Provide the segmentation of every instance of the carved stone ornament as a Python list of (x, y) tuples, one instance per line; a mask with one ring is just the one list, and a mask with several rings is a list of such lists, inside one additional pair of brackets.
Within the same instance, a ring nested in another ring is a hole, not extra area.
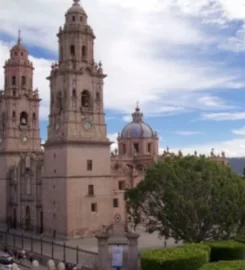
[(121, 215), (117, 213), (116, 215), (115, 213), (114, 219), (115, 223), (120, 223), (121, 221)]
[(23, 136), (21, 139), (23, 143), (27, 143), (28, 141), (28, 137), (27, 136)]
[(88, 131), (89, 130), (91, 130), (93, 126), (91, 121), (87, 119), (83, 122), (83, 125), (84, 129)]
[(56, 123), (55, 126), (55, 130), (58, 131), (59, 129), (59, 123)]

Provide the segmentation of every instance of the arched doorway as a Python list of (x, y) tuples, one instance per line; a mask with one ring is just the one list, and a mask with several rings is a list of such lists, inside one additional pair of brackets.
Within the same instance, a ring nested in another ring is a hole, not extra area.
[(13, 209), (12, 218), (12, 226), (15, 230), (17, 227), (17, 213), (16, 208)]
[(30, 230), (31, 228), (31, 220), (30, 207), (28, 206), (26, 206), (25, 215), (25, 224), (26, 230)]

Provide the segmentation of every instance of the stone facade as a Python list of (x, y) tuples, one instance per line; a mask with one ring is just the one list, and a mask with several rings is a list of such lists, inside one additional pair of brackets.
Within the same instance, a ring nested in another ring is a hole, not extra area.
[[(50, 109), (47, 142), (41, 147), (39, 124), (39, 104), (40, 100), (38, 90), (33, 88), (33, 72), (34, 68), (28, 57), (28, 52), (19, 38), (17, 44), (10, 50), (10, 58), (5, 64), (5, 84), (0, 96), (0, 191), (1, 198), (0, 213), (1, 222), (5, 222), (11, 227), (20, 227), (27, 230), (37, 229), (37, 232), (64, 237), (78, 237), (97, 233), (104, 226), (109, 228), (114, 224), (123, 224), (127, 222), (127, 218), (124, 199), (124, 189), (136, 186), (143, 179), (145, 170), (153, 163), (172, 154), (168, 151), (159, 157), (158, 148), (158, 136), (145, 121), (138, 105), (132, 115), (132, 122), (125, 126), (118, 136), (118, 149), (110, 154), (110, 142), (107, 137), (104, 109), (103, 82), (106, 76), (103, 71), (102, 64), (94, 62), (94, 44), (95, 36), (92, 29), (87, 22), (88, 17), (78, 0), (74, 0), (72, 7), (66, 13), (64, 26), (59, 29), (58, 37), (59, 43), (59, 57), (58, 62), (53, 64), (48, 79), (50, 83)], [(223, 155), (220, 160), (226, 160)]]
[(39, 127), (39, 104), (40, 100), (38, 90), (33, 88), (33, 65), (28, 58), (28, 52), (22, 44), (19, 36), (17, 44), (10, 50), (10, 59), (6, 61), (4, 66), (5, 74), (5, 82), (4, 89), (0, 94), (0, 113), (1, 117), (0, 128), (0, 186), (1, 204), (0, 219), (3, 221), (13, 221), (13, 227), (18, 221), (28, 228), (37, 219), (37, 215), (41, 211), (39, 207), (41, 200), (41, 189), (39, 183), (41, 176), (43, 153), (40, 147), (41, 141)]

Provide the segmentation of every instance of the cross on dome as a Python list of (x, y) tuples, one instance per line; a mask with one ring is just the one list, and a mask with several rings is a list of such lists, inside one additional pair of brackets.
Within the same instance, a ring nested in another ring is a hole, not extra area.
[(20, 44), (21, 42), (21, 30), (19, 28), (18, 34), (18, 38), (17, 43)]
[(136, 104), (136, 109), (134, 110), (139, 111), (140, 111), (139, 106), (139, 101), (137, 101)]

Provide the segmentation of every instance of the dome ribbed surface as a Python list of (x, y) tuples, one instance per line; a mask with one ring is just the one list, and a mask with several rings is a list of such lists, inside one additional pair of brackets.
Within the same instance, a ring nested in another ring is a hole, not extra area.
[(132, 122), (125, 126), (123, 130), (122, 129), (121, 137), (130, 138), (138, 138), (142, 137), (149, 138), (154, 136), (154, 133), (152, 129), (149, 125), (142, 121), (138, 122)]
[(73, 7), (71, 7), (67, 10), (67, 14), (72, 14), (70, 13), (78, 14), (76, 13), (82, 14), (87, 16), (86, 12), (85, 11), (82, 6), (81, 7), (79, 3), (75, 3), (71, 6)]

